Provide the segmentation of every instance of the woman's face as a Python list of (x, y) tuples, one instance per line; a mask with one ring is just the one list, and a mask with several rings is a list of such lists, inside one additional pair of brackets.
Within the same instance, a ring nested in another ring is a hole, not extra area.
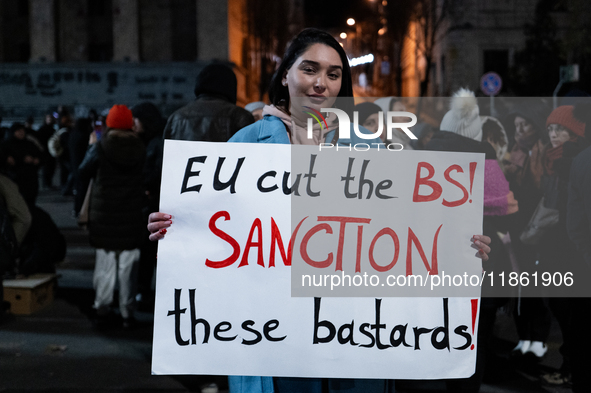
[(521, 139), (528, 139), (534, 136), (536, 133), (534, 126), (525, 119), (521, 117), (516, 116), (514, 120), (515, 130), (515, 140), (518, 141)]
[(144, 130), (143, 126), (141, 122), (137, 117), (133, 117), (133, 124), (132, 129), (134, 132), (139, 134), (144, 132)]
[(339, 93), (341, 88), (343, 67), (339, 54), (336, 50), (324, 44), (317, 43), (310, 46), (294, 63), (286, 73), (282, 81), (283, 85), (288, 87), (290, 99), (290, 106), (293, 105), (293, 98), (304, 97), (302, 105), (308, 105), (313, 107), (318, 110), (321, 108), (331, 107)]
[(14, 131), (14, 137), (19, 140), (24, 140), (26, 136), (26, 133), (24, 128), (20, 128)]
[[(374, 113), (367, 117), (366, 119), (363, 123), (362, 126), (364, 127), (368, 130), (375, 134), (377, 131), (379, 127), (379, 113)], [(386, 132), (382, 132), (380, 136), (384, 142)]]
[(570, 140), (570, 133), (568, 129), (561, 125), (557, 124), (550, 124), (547, 128), (551, 143), (554, 148), (562, 145), (566, 141)]
[[(402, 111), (402, 112), (406, 111), (406, 107), (403, 102), (399, 101), (395, 101), (394, 103), (391, 103), (390, 107), (390, 111)], [(404, 116), (400, 117), (392, 117), (392, 121), (396, 123), (407, 123), (409, 118)]]

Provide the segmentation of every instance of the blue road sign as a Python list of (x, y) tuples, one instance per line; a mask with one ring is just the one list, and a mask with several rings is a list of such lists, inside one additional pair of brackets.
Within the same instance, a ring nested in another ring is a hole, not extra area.
[(502, 79), (497, 73), (493, 72), (488, 72), (481, 77), (480, 83), (480, 87), (484, 94), (491, 96), (497, 95), (500, 91), (502, 87)]

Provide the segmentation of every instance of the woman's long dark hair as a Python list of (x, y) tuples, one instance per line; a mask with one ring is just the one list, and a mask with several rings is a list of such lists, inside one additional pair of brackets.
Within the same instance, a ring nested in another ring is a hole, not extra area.
[(269, 89), (269, 99), (273, 105), (283, 107), (288, 110), (290, 102), (288, 87), (282, 85), (282, 80), (287, 70), (291, 68), (297, 58), (301, 56), (311, 45), (319, 43), (326, 45), (336, 50), (341, 60), (343, 67), (341, 81), (341, 88), (337, 97), (353, 97), (352, 77), (348, 59), (344, 50), (336, 40), (336, 39), (326, 32), (313, 28), (308, 28), (303, 30), (291, 40), (280, 64), (272, 77)]

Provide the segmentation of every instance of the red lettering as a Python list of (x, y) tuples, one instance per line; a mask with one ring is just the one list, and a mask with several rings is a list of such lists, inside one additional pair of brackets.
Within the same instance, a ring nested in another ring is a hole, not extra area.
[[(435, 170), (433, 166), (426, 162), (419, 162), (417, 168), (416, 176), (415, 185), (413, 193), (413, 202), (427, 202), (432, 201), (437, 199), (441, 196), (442, 192), (442, 188), (437, 182), (430, 180), (435, 174)], [(431, 194), (427, 195), (419, 195), (419, 186), (424, 185), (430, 187), (432, 190)], [(421, 177), (421, 169), (425, 167), (428, 171), (427, 177)]]
[(432, 263), (431, 268), (429, 265), (421, 244), (415, 234), (409, 226), (408, 231), (407, 252), (406, 261), (406, 275), (412, 275), (412, 244), (414, 243), (417, 249), (426, 268), (430, 275), (438, 275), (437, 244), (438, 236), (443, 224), (441, 224), (437, 230), (433, 240), (432, 255), (431, 259)]
[(323, 223), (315, 226), (309, 230), (303, 238), (300, 247), (300, 252), (302, 259), (312, 267), (321, 268), (325, 268), (330, 266), (333, 260), (333, 253), (329, 253), (328, 257), (323, 261), (315, 261), (310, 258), (307, 252), (307, 246), (308, 242), (313, 235), (322, 230), (326, 230), (327, 234), (333, 234), (332, 229), (329, 224)]
[(361, 218), (348, 217), (332, 216), (319, 216), (318, 221), (340, 222), (339, 237), (337, 255), (337, 259), (335, 271), (342, 271), (342, 261), (344, 244), (345, 232), (345, 228), (347, 223), (359, 223), (363, 224), (370, 223), (371, 219)]
[[(390, 228), (386, 227), (379, 231), (374, 238), (370, 246), (369, 253), (369, 258), (371, 266), (377, 271), (384, 272), (389, 270), (393, 268), (397, 262), (399, 255), (400, 248), (399, 245), (399, 240), (394, 230)], [(393, 240), (395, 249), (395, 253), (393, 259), (391, 263), (385, 266), (381, 266), (377, 264), (373, 256), (374, 247), (378, 239), (384, 235), (389, 235)]]
[(359, 226), (358, 227), (357, 246), (356, 253), (356, 259), (355, 272), (358, 272), (357, 273), (361, 271), (360, 267), (361, 261), (362, 238), (363, 232), (363, 226), (361, 225)]
[[(264, 267), (262, 236), (262, 225), (260, 219), (256, 218), (253, 222), (248, 237), (247, 241), (241, 261), (238, 267), (248, 265), (248, 260), (250, 249), (254, 247), (258, 248), (257, 257), (257, 264)], [(255, 243), (253, 240), (253, 236), (256, 228), (257, 232), (257, 240)]]
[(447, 207), (454, 207), (459, 206), (463, 204), (468, 200), (469, 196), (468, 192), (462, 184), (451, 178), (450, 173), (451, 171), (455, 170), (460, 173), (463, 173), (463, 169), (458, 165), (452, 165), (444, 171), (444, 176), (447, 181), (461, 189), (463, 193), (463, 197), (459, 200), (450, 202), (444, 199), (443, 200), (442, 204)]
[(217, 220), (221, 217), (226, 221), (230, 219), (230, 214), (226, 211), (219, 211), (212, 216), (209, 222), (209, 227), (211, 232), (223, 240), (229, 243), (233, 248), (233, 252), (231, 256), (224, 260), (220, 261), (213, 261), (206, 259), (205, 265), (212, 268), (223, 268), (231, 265), (239, 259), (240, 253), (240, 247), (237, 241), (232, 237), (215, 226)]
[(291, 266), (291, 262), (293, 251), (293, 243), (301, 226), (303, 222), (307, 217), (306, 217), (299, 222), (291, 236), (288, 246), (287, 256), (284, 248), (282, 239), (281, 234), (276, 223), (272, 217), (271, 220), (271, 244), (269, 260), (269, 267), (275, 267), (275, 245), (277, 244), (279, 248), (282, 259), (285, 266)]

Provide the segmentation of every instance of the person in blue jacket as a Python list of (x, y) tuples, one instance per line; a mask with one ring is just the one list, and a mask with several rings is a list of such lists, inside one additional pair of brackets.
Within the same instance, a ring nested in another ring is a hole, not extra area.
[[(363, 143), (374, 146), (382, 142), (380, 138), (364, 139), (351, 129), (349, 138), (339, 137), (337, 117), (334, 113), (328, 114), (324, 128), (318, 121), (314, 124), (311, 139), (307, 130), (307, 111), (332, 107), (339, 98), (339, 108), (347, 112), (353, 109), (353, 93), (351, 73), (347, 57), (343, 49), (331, 35), (318, 29), (308, 28), (300, 32), (291, 42), (282, 60), (271, 81), (269, 92), (270, 105), (264, 106), (262, 119), (238, 131), (228, 142), (318, 145), (322, 143), (345, 145)], [(288, 393), (305, 392), (309, 393), (340, 392), (355, 393), (394, 392), (393, 381), (377, 379), (338, 379), (278, 377), (229, 376), (230, 393)], [(161, 240), (172, 223), (170, 215), (158, 212), (150, 215), (148, 229), (151, 233), (150, 240)], [(482, 259), (488, 259), (490, 238), (483, 236), (475, 236), (473, 241), (479, 250), (479, 254)], [(360, 132), (369, 134), (369, 130), (359, 127)]]

